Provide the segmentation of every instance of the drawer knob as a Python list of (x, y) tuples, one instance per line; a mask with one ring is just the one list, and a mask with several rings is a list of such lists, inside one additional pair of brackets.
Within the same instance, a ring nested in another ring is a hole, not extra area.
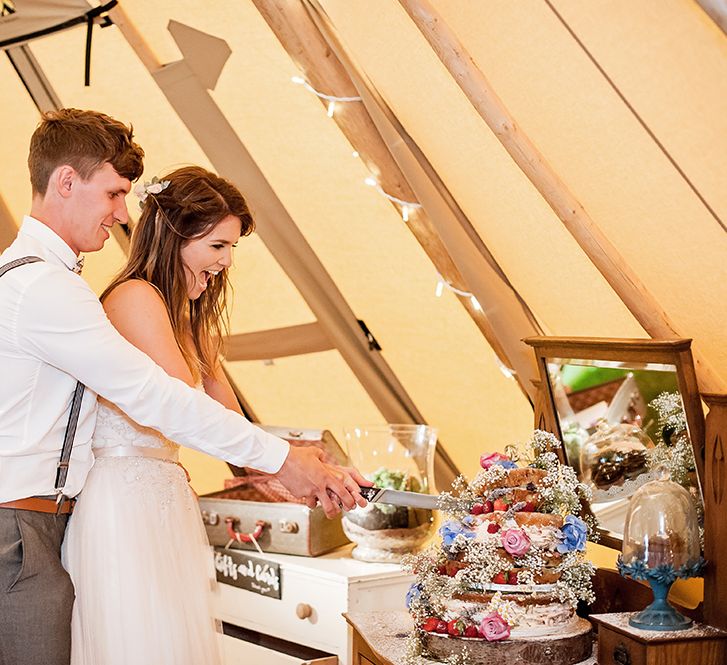
[(303, 620), (309, 618), (313, 612), (313, 608), (309, 604), (303, 603), (299, 603), (296, 607), (296, 614), (299, 619)]
[(631, 660), (630, 653), (627, 647), (621, 642), (614, 650), (613, 654), (613, 658), (614, 662), (618, 665), (631, 665)]

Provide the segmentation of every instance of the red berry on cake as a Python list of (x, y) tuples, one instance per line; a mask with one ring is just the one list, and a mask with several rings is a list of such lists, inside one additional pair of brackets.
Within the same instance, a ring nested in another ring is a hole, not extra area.
[(506, 573), (504, 572), (498, 572), (492, 579), (492, 583), (497, 584), (507, 584), (508, 582), (508, 577)]
[(531, 501), (527, 501), (524, 507), (520, 510), (523, 512), (534, 512), (535, 508), (535, 504)]
[(448, 631), (448, 623), (443, 620), (439, 619), (435, 628), (434, 631), (435, 632), (442, 634), (446, 634)]
[(460, 619), (454, 619), (449, 621), (447, 625), (447, 631), (449, 635), (457, 636), (461, 636), (464, 632), (464, 622)]
[(487, 532), (490, 533), (496, 533), (501, 529), (500, 525), (494, 522), (490, 522), (487, 526)]
[(479, 637), (479, 631), (476, 625), (471, 624), (467, 625), (464, 631), (464, 637), (468, 637), (473, 638)]
[(470, 512), (470, 514), (475, 515), (479, 515), (485, 512), (483, 503), (476, 503), (471, 507)]
[(483, 507), (483, 512), (486, 513), (491, 513), (495, 510), (494, 505), (492, 501), (488, 500), (484, 502)]
[(517, 571), (513, 569), (509, 571), (508, 578), (508, 583), (512, 585), (518, 584), (518, 571)]
[(493, 506), (493, 511), (507, 511), (509, 508), (509, 504), (502, 499), (499, 498), (494, 501)]
[(429, 632), (434, 632), (439, 622), (439, 619), (435, 617), (428, 617), (421, 626), (424, 631)]

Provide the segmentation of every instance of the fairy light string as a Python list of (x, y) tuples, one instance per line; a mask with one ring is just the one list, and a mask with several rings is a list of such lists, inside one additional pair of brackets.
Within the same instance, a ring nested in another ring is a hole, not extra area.
[(302, 86), (310, 92), (323, 100), (328, 101), (327, 114), (329, 118), (333, 117), (337, 103), (359, 102), (363, 99), (359, 96), (338, 96), (326, 94), (319, 91), (308, 83), (305, 79), (299, 76), (293, 76), (291, 80), (295, 83)]
[[(328, 102), (327, 115), (330, 119), (334, 115), (337, 103), (362, 102), (362, 96), (337, 96), (320, 92), (301, 76), (293, 76), (291, 79), (293, 83), (300, 85), (319, 98)], [(402, 220), (407, 223), (410, 221), (412, 212), (422, 208), (422, 204), (402, 199), (386, 192), (377, 180), (372, 175), (364, 179), (365, 184), (373, 188), (382, 196), (399, 207), (401, 211)], [(479, 312), (484, 312), (481, 305), (473, 293), (455, 287), (438, 273), (438, 278), (435, 295), (441, 297), (445, 288), (459, 296), (470, 299), (472, 307)], [(494, 355), (502, 373), (508, 378), (513, 378), (515, 371), (504, 364), (497, 354)], [(354, 149), (352, 156), (357, 159), (360, 153)]]

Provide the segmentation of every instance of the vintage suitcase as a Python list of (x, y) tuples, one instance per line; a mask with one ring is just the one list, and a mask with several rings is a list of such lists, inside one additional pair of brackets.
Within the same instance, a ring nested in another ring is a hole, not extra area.
[[(317, 556), (349, 542), (343, 533), (340, 516), (329, 520), (319, 506), (312, 510), (293, 497), (274, 477), (244, 469), (234, 469), (236, 477), (225, 482), (225, 489), (199, 497), (203, 522), (212, 545), (251, 550), (259, 549), (263, 552), (309, 556)], [(261, 426), (267, 431), (287, 440), (294, 446), (315, 446), (324, 450), (328, 463), (347, 464), (347, 458), (329, 430), (298, 430), (290, 428)]]

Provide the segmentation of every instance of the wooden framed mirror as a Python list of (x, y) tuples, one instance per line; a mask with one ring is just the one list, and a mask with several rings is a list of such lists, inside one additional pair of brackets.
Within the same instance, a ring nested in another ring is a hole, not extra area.
[[(654, 461), (664, 455), (672, 455), (676, 440), (682, 447), (691, 445), (694, 455), (693, 468), (685, 469), (685, 481), (700, 497), (704, 476), (704, 416), (688, 339), (667, 340), (590, 338), (532, 337), (524, 340), (536, 353), (541, 378), (540, 393), (536, 408), (535, 421), (538, 426), (553, 432), (563, 441), (562, 460), (573, 467), (582, 481), (591, 487), (593, 494), (592, 509), (601, 524), (602, 544), (621, 549), (623, 524), (630, 497), (637, 488), (655, 477)], [(670, 407), (672, 416), (666, 421), (663, 415)], [(681, 423), (678, 433), (670, 423)]]

